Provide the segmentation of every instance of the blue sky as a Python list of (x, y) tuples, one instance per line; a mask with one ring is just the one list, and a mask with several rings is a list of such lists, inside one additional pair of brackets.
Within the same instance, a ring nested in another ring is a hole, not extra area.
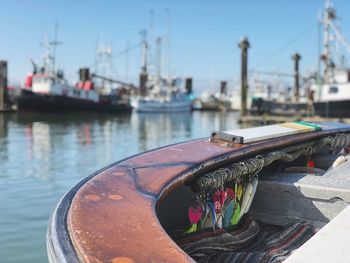
[[(185, 0), (172, 1), (158, 0), (101, 1), (95, 0), (83, 1), (79, 0), (73, 1), (64, 0), (58, 1), (0, 0), (1, 9), (0, 38), (0, 58), (9, 60), (9, 78), (13, 81), (21, 81), (31, 69), (29, 58), (39, 61), (43, 50), (39, 45), (45, 33), (52, 37), (55, 21), (59, 21), (59, 38), (64, 44), (58, 47), (57, 56), (58, 65), (63, 68), (70, 79), (74, 79), (80, 66), (89, 66), (94, 63), (96, 46), (98, 39), (107, 44), (111, 44), (115, 53), (125, 49), (127, 41), (132, 45), (140, 42), (140, 31), (144, 28), (149, 29), (150, 19), (150, 10), (154, 12), (154, 36), (164, 36), (166, 31), (166, 9), (170, 8), (170, 53), (172, 70), (181, 76), (194, 76), (194, 82), (238, 78), (240, 53), (237, 45), (242, 36), (248, 36), (251, 43), (249, 58), (249, 67), (258, 70), (277, 70), (285, 72), (292, 72), (291, 54), (297, 51), (302, 55), (301, 69), (305, 71), (316, 67), (317, 59), (317, 14), (324, 4), (324, 0), (219, 0), (215, 1)], [(333, 0), (341, 20), (342, 32), (350, 40), (350, 2), (346, 0)], [(135, 49), (129, 53), (128, 76), (135, 77), (138, 73), (140, 61), (140, 49)], [(119, 55), (112, 61), (118, 78), (123, 79), (126, 74), (126, 55)], [(166, 45), (163, 45), (163, 54), (167, 56)]]

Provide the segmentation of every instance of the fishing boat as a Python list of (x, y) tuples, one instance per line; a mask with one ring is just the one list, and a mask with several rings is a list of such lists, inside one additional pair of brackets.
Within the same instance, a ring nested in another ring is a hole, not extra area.
[(350, 44), (342, 34), (339, 27), (339, 20), (335, 9), (331, 0), (327, 0), (326, 3), (322, 21), (324, 41), (323, 52), (320, 57), (320, 63), (323, 63), (323, 78), (317, 83), (310, 88), (315, 94), (315, 99), (314, 108), (317, 115), (328, 117), (350, 117), (350, 111), (348, 106), (350, 102), (350, 70), (346, 66), (343, 59), (345, 55), (340, 53), (340, 47), (344, 48), (349, 55), (350, 53)]
[(47, 50), (44, 55), (43, 66), (39, 66), (32, 60), (33, 68), (33, 72), (27, 76), (24, 87), (22, 88), (21, 93), (17, 99), (17, 107), (19, 111), (35, 111), (45, 113), (51, 113), (55, 112), (59, 113), (66, 112), (88, 111), (117, 113), (120, 112), (131, 112), (132, 108), (128, 98), (120, 94), (116, 91), (108, 94), (102, 93), (102, 90), (97, 88), (90, 75), (89, 68), (84, 68), (80, 69), (80, 81), (75, 85), (69, 84), (64, 75), (63, 70), (57, 70), (55, 64), (54, 47), (60, 43), (56, 40), (45, 44)]
[(204, 92), (201, 96), (201, 97), (194, 100), (193, 103), (193, 109), (195, 110), (208, 111), (230, 111), (231, 109), (231, 103), (229, 99), (226, 95), (222, 94), (216, 95), (218, 94), (213, 94), (206, 92)]
[(350, 125), (338, 123), (286, 123), (277, 125), (231, 131), (213, 131), (208, 138), (197, 139), (156, 149), (127, 158), (110, 165), (84, 179), (64, 195), (53, 212), (48, 226), (47, 239), (47, 249), (50, 262), (241, 262), (340, 262), (346, 262), (350, 257), (347, 245), (350, 240), (350, 161)]
[(208, 92), (203, 92), (201, 96), (193, 101), (193, 110), (210, 111), (229, 111), (233, 110), (235, 105), (234, 106), (233, 97), (231, 93), (229, 97), (229, 95), (227, 91), (227, 81), (221, 81), (220, 86), (220, 92), (215, 94)]
[(180, 88), (181, 79), (173, 75), (168, 72), (168, 76), (164, 77), (162, 74), (163, 70), (162, 71), (161, 38), (157, 38), (156, 44), (157, 46), (156, 65), (150, 67), (155, 69), (154, 73), (149, 72), (149, 66), (147, 62), (147, 54), (149, 46), (146, 40), (146, 31), (143, 32), (141, 68), (140, 81), (140, 85), (141, 96), (135, 96), (132, 100), (131, 104), (136, 111), (140, 113), (166, 113), (187, 112), (191, 112), (192, 108), (192, 79), (186, 79), (186, 86), (184, 91)]
[(293, 116), (298, 115), (302, 116), (311, 115), (316, 115), (324, 117), (350, 118), (350, 109), (348, 106), (350, 102), (350, 69), (346, 66), (345, 61), (346, 54), (350, 54), (350, 44), (343, 35), (340, 30), (339, 23), (339, 19), (331, 0), (326, 0), (322, 20), (319, 22), (323, 29), (323, 42), (319, 49), (323, 51), (319, 56), (318, 72), (313, 73), (309, 76), (304, 78), (304, 81), (312, 79), (315, 81), (306, 87), (305, 96), (301, 97), (296, 100), (287, 100), (284, 96), (281, 101), (268, 99), (260, 99), (253, 101), (253, 112), (262, 114), (266, 112), (272, 115), (288, 115)]
[(162, 96), (150, 96), (138, 99), (131, 103), (134, 109), (135, 108), (137, 112), (144, 113), (160, 113), (183, 112), (190, 112), (192, 109), (192, 102), (186, 93), (178, 92), (172, 92), (168, 95)]
[(76, 86), (69, 85), (61, 73), (53, 75), (45, 72), (41, 73), (35, 73), (27, 77), (26, 83), (26, 87), (21, 90), (21, 94), (17, 99), (17, 107), (19, 111), (35, 111), (45, 113), (58, 113), (84, 111), (107, 112), (115, 113), (124, 112), (131, 112), (132, 108), (129, 102), (128, 98), (124, 98), (118, 94), (102, 94), (96, 89), (92, 80), (80, 80)]

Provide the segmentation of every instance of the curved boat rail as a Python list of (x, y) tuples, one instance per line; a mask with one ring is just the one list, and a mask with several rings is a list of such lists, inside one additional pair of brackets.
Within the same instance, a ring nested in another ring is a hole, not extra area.
[(156, 214), (156, 208), (170, 193), (181, 186), (190, 182), (199, 175), (226, 165), (238, 160), (253, 156), (262, 152), (281, 148), (321, 138), (339, 133), (350, 133), (350, 126), (344, 124), (326, 123), (321, 125), (322, 131), (303, 133), (246, 144), (233, 144), (228, 146), (225, 142), (219, 140), (211, 141), (207, 138), (199, 139), (155, 149), (120, 161), (110, 165), (91, 175), (79, 183), (62, 198), (51, 216), (47, 236), (47, 249), (50, 262), (148, 262), (194, 262), (191, 258), (177, 246), (161, 226)]

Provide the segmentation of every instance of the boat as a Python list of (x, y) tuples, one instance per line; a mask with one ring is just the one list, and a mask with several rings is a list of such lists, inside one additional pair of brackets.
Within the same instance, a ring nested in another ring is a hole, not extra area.
[(133, 102), (132, 103), (133, 108), (140, 113), (160, 113), (183, 112), (190, 112), (192, 109), (192, 102), (190, 98), (185, 93), (177, 92), (173, 92), (169, 95), (165, 96), (152, 96), (148, 97), (140, 98)]
[(44, 113), (58, 113), (84, 111), (107, 112), (115, 113), (124, 112), (131, 112), (132, 108), (128, 98), (120, 94), (116, 91), (108, 94), (103, 94), (101, 90), (96, 87), (92, 79), (88, 68), (83, 68), (79, 70), (80, 74), (80, 81), (75, 85), (70, 85), (66, 79), (62, 70), (56, 70), (55, 63), (51, 45), (57, 45), (58, 41), (54, 40), (46, 45), (48, 50), (44, 56), (44, 62), (41, 68), (32, 61), (33, 67), (33, 72), (27, 76), (24, 87), (21, 90), (21, 92), (17, 99), (17, 109), (20, 111), (36, 111)]
[(159, 148), (118, 161), (88, 176), (64, 195), (52, 213), (47, 229), (47, 249), (49, 262), (254, 262), (346, 262), (350, 257), (347, 245), (350, 240), (350, 161), (350, 125), (339, 123), (285, 123), (276, 125), (230, 131), (214, 131), (206, 138), (192, 140)]
[(195, 110), (208, 111), (230, 111), (231, 109), (231, 103), (229, 99), (226, 95), (222, 94), (213, 94), (206, 92), (204, 92), (201, 96), (201, 97), (194, 100), (193, 103), (193, 107)]
[(146, 40), (146, 31), (143, 32), (142, 51), (142, 56), (140, 80), (140, 85), (139, 85), (141, 94), (132, 98), (131, 104), (136, 111), (140, 113), (165, 113), (188, 112), (192, 112), (192, 79), (186, 79), (186, 86), (184, 91), (180, 88), (181, 79), (168, 73), (168, 77), (164, 77), (162, 73), (161, 38), (157, 38), (156, 44), (157, 46), (156, 65), (150, 67), (155, 69), (154, 73), (149, 72), (149, 66), (147, 62), (147, 51), (149, 46)]
[(200, 97), (193, 100), (193, 109), (195, 110), (208, 111), (229, 111), (233, 110), (233, 96), (229, 96), (227, 90), (227, 81), (221, 81), (220, 86), (220, 93), (215, 93), (215, 94), (208, 92), (203, 92)]
[(161, 113), (192, 112), (192, 96), (191, 92), (186, 92), (182, 91), (177, 85), (179, 79), (172, 79), (170, 80), (158, 78), (153, 78), (157, 80), (152, 81), (152, 76), (150, 76), (149, 79), (145, 85), (147, 85), (148, 94), (145, 96), (139, 96), (133, 99), (131, 103), (132, 107), (139, 113)]
[(324, 117), (329, 117), (350, 118), (350, 111), (349, 107), (350, 101), (350, 70), (346, 69), (341, 70), (334, 71), (334, 79), (333, 79), (322, 84), (320, 86), (315, 84), (311, 88), (314, 93), (319, 95), (313, 104), (315, 114)]
[(36, 73), (28, 77), (31, 79), (31, 85), (21, 90), (21, 94), (17, 98), (17, 109), (20, 111), (35, 111), (45, 113), (58, 113), (84, 111), (105, 112), (117, 113), (122, 112), (131, 112), (132, 109), (130, 104), (127, 99), (122, 99), (116, 94), (102, 95), (95, 89), (92, 81), (79, 82), (77, 86), (70, 86), (65, 79), (59, 75), (52, 75), (45, 73)]
[[(319, 57), (318, 72), (311, 74), (305, 80), (313, 79), (315, 81), (306, 87), (305, 96), (301, 97), (297, 100), (284, 100), (279, 101), (262, 99), (253, 100), (252, 111), (259, 114), (266, 113), (273, 115), (305, 116), (310, 115), (317, 115), (322, 117), (345, 118), (350, 118), (350, 109), (348, 106), (350, 102), (350, 69), (346, 67), (343, 59), (345, 55), (340, 53), (342, 47), (345, 49), (347, 54), (350, 54), (350, 44), (342, 34), (339, 27), (339, 20), (335, 9), (331, 0), (327, 0), (326, 2), (322, 20), (320, 23), (323, 27), (323, 50)], [(321, 74), (321, 67), (323, 70), (323, 74)]]
[(350, 102), (350, 69), (346, 68), (343, 59), (337, 59), (340, 57), (345, 58), (344, 54), (339, 54), (340, 47), (344, 47), (348, 54), (350, 53), (350, 44), (342, 34), (339, 27), (339, 20), (335, 9), (331, 1), (329, 0), (326, 3), (322, 22), (323, 26), (323, 32), (324, 40), (323, 51), (320, 57), (320, 63), (324, 63), (323, 70), (323, 78), (312, 86), (311, 90), (315, 95), (315, 99), (314, 108), (316, 115), (327, 117), (350, 117), (350, 111), (348, 106)]
[(160, 71), (158, 70), (156, 75), (150, 75), (147, 71), (147, 67), (142, 65), (142, 71), (140, 79), (140, 90), (146, 90), (142, 96), (135, 96), (131, 101), (132, 106), (138, 113), (161, 113), (192, 112), (192, 89), (191, 87), (192, 83), (190, 83), (190, 87), (188, 87), (188, 83), (186, 79), (186, 87), (184, 91), (180, 88), (181, 79), (171, 76), (165, 78), (160, 75)]

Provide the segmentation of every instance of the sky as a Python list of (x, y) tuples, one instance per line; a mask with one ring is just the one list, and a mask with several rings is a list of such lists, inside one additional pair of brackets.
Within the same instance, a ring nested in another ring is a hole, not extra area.
[[(163, 71), (170, 68), (171, 72), (183, 77), (192, 76), (197, 87), (200, 83), (216, 86), (219, 80), (239, 80), (240, 62), (240, 51), (237, 43), (246, 35), (251, 45), (249, 52), (249, 69), (259, 71), (277, 71), (293, 74), (291, 55), (297, 51), (302, 55), (301, 70), (307, 72), (317, 67), (318, 45), (317, 21), (318, 13), (324, 7), (324, 0), (218, 0), (214, 1), (204, 0), (176, 0), (172, 1), (160, 0), (63, 0), (59, 1), (37, 0), (0, 0), (1, 12), (0, 35), (0, 59), (9, 60), (9, 82), (23, 82), (26, 76), (31, 70), (30, 58), (40, 63), (44, 48), (40, 44), (46, 35), (53, 40), (55, 22), (58, 22), (58, 38), (63, 44), (57, 47), (56, 57), (58, 66), (63, 69), (70, 80), (77, 80), (79, 67), (93, 66), (96, 58), (96, 48), (98, 44), (110, 45), (113, 50), (113, 76), (120, 80), (135, 80), (139, 72), (141, 51), (139, 47), (123, 53), (129, 41), (129, 46), (139, 45), (141, 39), (140, 32), (145, 28), (148, 32), (148, 39), (151, 54), (149, 59), (154, 65), (156, 37), (162, 37)], [(333, 0), (340, 19), (343, 35), (350, 40), (350, 0)], [(168, 45), (166, 40), (168, 36), (170, 40)], [(166, 10), (170, 10), (168, 17)]]

